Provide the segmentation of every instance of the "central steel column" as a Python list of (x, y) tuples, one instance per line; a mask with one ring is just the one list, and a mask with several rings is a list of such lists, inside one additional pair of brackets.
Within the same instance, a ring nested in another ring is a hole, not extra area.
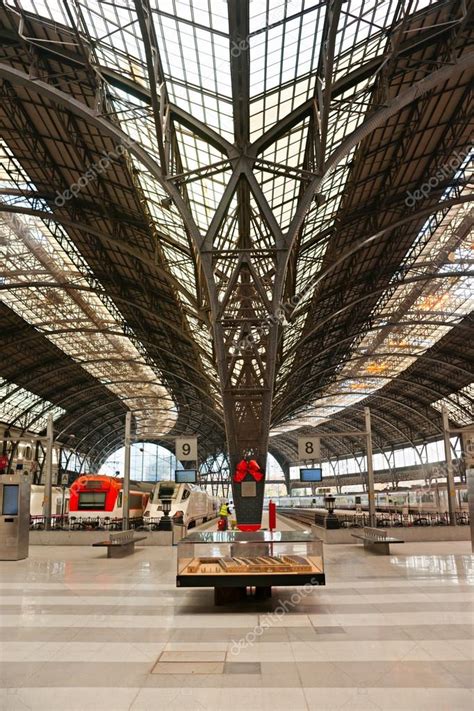
[(442, 412), (444, 443), (446, 466), (446, 471), (447, 483), (448, 499), (449, 517), (451, 525), (456, 525), (456, 494), (454, 480), (452, 461), (448, 411), (443, 406)]
[(471, 544), (471, 549), (474, 554), (474, 468), (467, 468), (466, 471), (466, 476), (468, 492), (468, 496), (469, 512), (470, 522)]
[(374, 483), (373, 460), (372, 438), (371, 425), (371, 416), (369, 407), (365, 407), (364, 410), (365, 421), (366, 443), (367, 474), (369, 513), (369, 522), (371, 527), (376, 527), (375, 495)]
[(53, 415), (49, 413), (47, 422), (46, 443), (44, 466), (44, 488), (43, 511), (44, 522), (45, 530), (50, 530), (51, 526), (52, 494), (52, 460), (54, 436), (53, 423)]
[(131, 412), (127, 412), (125, 420), (125, 444), (124, 467), (123, 492), (123, 515), (122, 530), (128, 530), (129, 526), (129, 503), (130, 481), (131, 444)]

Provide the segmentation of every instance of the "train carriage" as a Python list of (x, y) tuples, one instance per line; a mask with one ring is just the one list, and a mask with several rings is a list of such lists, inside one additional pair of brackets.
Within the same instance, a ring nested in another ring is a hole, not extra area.
[[(100, 522), (123, 518), (123, 479), (97, 474), (86, 474), (75, 480), (70, 488), (70, 520), (73, 517), (82, 519), (87, 518)], [(141, 522), (153, 484), (142, 482), (131, 481), (129, 497), (129, 517), (131, 521)]]
[(210, 496), (207, 492), (192, 484), (178, 484), (172, 481), (161, 481), (156, 484), (149, 498), (144, 515), (144, 523), (149, 528), (157, 527), (164, 514), (163, 507), (163, 499), (171, 501), (170, 517), (176, 522), (183, 523), (186, 528), (191, 528), (216, 517), (220, 503), (217, 497)]

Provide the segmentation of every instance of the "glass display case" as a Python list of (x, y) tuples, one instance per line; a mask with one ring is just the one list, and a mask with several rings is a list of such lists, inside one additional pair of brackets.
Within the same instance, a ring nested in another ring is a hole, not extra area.
[(323, 554), (323, 543), (308, 531), (265, 531), (251, 532), (229, 531), (221, 531), (191, 533), (178, 542), (177, 563), (177, 587), (241, 587), (252, 586), (261, 587), (301, 585), (307, 583), (315, 585), (325, 585)]

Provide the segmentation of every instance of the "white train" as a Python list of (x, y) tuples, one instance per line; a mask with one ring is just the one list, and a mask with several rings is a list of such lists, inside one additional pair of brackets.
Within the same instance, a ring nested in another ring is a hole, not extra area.
[[(409, 512), (432, 513), (448, 511), (448, 502), (446, 486), (440, 486), (433, 485), (429, 488), (423, 487), (387, 492), (375, 492), (376, 509), (380, 511), (404, 513)], [(296, 496), (275, 498), (271, 499), (281, 508), (297, 507), (302, 508), (325, 508), (324, 495), (319, 494), (312, 496)], [(359, 508), (363, 510), (368, 510), (368, 494), (363, 492), (355, 494), (335, 494), (335, 510), (355, 510)], [(467, 489), (465, 484), (456, 484), (456, 505), (459, 511), (468, 511)], [(269, 500), (265, 499), (266, 506)]]
[[(44, 527), (43, 515), (44, 493), (44, 485), (31, 485), (30, 502), (30, 512), (31, 528), (38, 529)], [(51, 513), (52, 517), (57, 518), (58, 524), (63, 517), (68, 517), (69, 507), (69, 489), (56, 486), (52, 486), (51, 509)]]
[(217, 516), (220, 504), (218, 497), (210, 496), (207, 492), (192, 484), (178, 484), (172, 481), (161, 481), (155, 485), (148, 501), (144, 514), (144, 523), (147, 528), (156, 528), (164, 514), (163, 507), (163, 499), (171, 501), (170, 517), (177, 523), (182, 522), (186, 528), (191, 528), (201, 524)]
[[(56, 486), (52, 486), (51, 509), (51, 513), (53, 516), (57, 515), (59, 516), (68, 514), (69, 508), (69, 489)], [(30, 515), (33, 517), (43, 515), (44, 493), (44, 485), (31, 485), (30, 504)]]

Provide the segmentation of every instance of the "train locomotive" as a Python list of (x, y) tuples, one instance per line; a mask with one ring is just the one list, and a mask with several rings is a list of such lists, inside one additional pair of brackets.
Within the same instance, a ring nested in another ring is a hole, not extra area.
[(195, 485), (186, 483), (180, 484), (173, 481), (161, 481), (155, 485), (150, 495), (144, 514), (144, 524), (146, 528), (153, 529), (158, 527), (161, 519), (164, 515), (163, 500), (167, 500), (171, 505), (169, 516), (177, 523), (181, 523), (187, 528), (192, 528), (216, 517), (220, 503), (219, 499), (210, 495)]
[[(70, 501), (69, 505), (70, 521), (74, 518), (94, 520), (98, 523), (106, 523), (123, 517), (123, 479), (97, 474), (87, 474), (81, 476), (73, 482), (70, 488)], [(151, 483), (131, 481), (129, 497), (129, 518), (131, 522), (141, 523), (153, 485)]]

